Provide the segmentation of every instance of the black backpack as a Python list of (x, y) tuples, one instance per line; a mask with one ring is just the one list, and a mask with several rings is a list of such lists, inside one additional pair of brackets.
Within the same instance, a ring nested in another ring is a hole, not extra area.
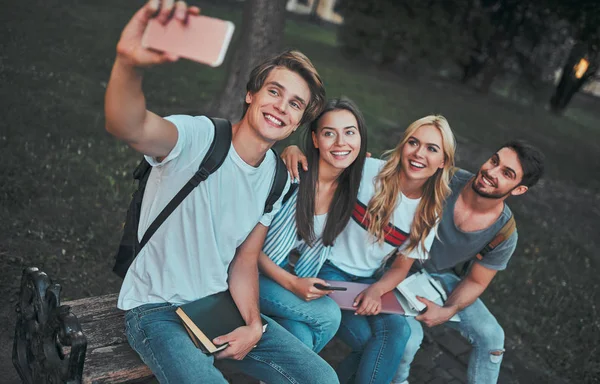
[[(142, 202), (146, 185), (152, 167), (144, 158), (133, 172), (133, 178), (138, 181), (138, 188), (132, 195), (123, 230), (123, 235), (116, 255), (113, 270), (119, 277), (124, 278), (128, 269), (137, 255), (160, 226), (194, 188), (204, 181), (222, 165), (228, 153), (232, 138), (232, 129), (229, 120), (217, 118), (211, 118), (215, 131), (214, 138), (208, 151), (195, 174), (182, 188), (165, 207), (148, 228), (140, 242), (137, 235)], [(264, 213), (271, 212), (276, 201), (280, 198), (287, 181), (287, 171), (285, 165), (274, 149), (272, 149), (277, 159), (275, 176), (268, 196), (265, 203)]]

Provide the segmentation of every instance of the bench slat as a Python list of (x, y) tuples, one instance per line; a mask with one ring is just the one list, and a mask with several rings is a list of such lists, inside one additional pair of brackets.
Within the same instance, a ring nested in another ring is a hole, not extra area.
[[(83, 379), (83, 384), (101, 384), (131, 382), (141, 382), (150, 380), (153, 376), (150, 370), (141, 360), (136, 352), (132, 350), (127, 341), (124, 331), (124, 312), (116, 308), (118, 294), (110, 294), (104, 296), (85, 298), (62, 303), (71, 307), (71, 311), (78, 317), (83, 332), (88, 340), (88, 344), (84, 366)], [(215, 362), (215, 366), (221, 370), (230, 383), (243, 384), (254, 384), (256, 381), (240, 373), (229, 372), (221, 366), (221, 362)]]
[(88, 349), (85, 362), (83, 384), (93, 384), (116, 383), (138, 381), (152, 378), (153, 376), (150, 370), (141, 360), (127, 343), (117, 344), (117, 345)]
[(122, 317), (124, 312), (120, 310), (116, 307), (118, 296), (118, 294), (109, 294), (102, 296), (92, 297), (75, 300), (62, 303), (62, 304), (71, 306), (72, 312), (78, 317), (80, 324), (101, 320), (107, 318)]
[(83, 382), (87, 384), (93, 384), (137, 381), (148, 379), (153, 376), (150, 370), (128, 344), (124, 331), (124, 312), (116, 308), (118, 294), (111, 294), (103, 296), (86, 298), (62, 303), (71, 306), (72, 311), (79, 319), (82, 329), (88, 341), (88, 346), (84, 365)]

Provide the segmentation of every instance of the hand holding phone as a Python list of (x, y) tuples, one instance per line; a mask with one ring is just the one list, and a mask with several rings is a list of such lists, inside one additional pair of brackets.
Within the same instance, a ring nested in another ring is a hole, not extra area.
[(330, 286), (324, 285), (319, 283), (315, 283), (314, 286), (316, 288), (321, 290), (340, 291), (346, 291), (347, 289), (346, 287)]
[(152, 20), (164, 23), (175, 20), (184, 23), (189, 16), (200, 15), (200, 9), (195, 6), (188, 6), (183, 2), (161, 2), (157, 0), (150, 0), (134, 14), (132, 18), (123, 29), (117, 47), (117, 61), (127, 66), (142, 68), (175, 61), (180, 57), (169, 53), (146, 49), (142, 44), (143, 37), (148, 23)]
[(143, 47), (165, 52), (215, 67), (219, 66), (223, 61), (234, 31), (234, 26), (232, 22), (200, 15), (189, 15), (186, 23), (173, 18), (163, 24), (157, 19), (150, 20), (141, 41)]

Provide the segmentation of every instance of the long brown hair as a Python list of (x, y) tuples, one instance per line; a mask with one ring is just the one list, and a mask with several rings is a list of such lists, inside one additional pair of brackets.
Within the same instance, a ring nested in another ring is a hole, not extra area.
[(439, 115), (430, 115), (413, 122), (405, 131), (401, 140), (394, 150), (386, 152), (383, 156), (387, 161), (375, 179), (376, 187), (376, 192), (369, 202), (367, 208), (367, 214), (371, 219), (368, 226), (368, 230), (375, 238), (377, 242), (383, 243), (386, 234), (385, 229), (396, 207), (401, 189), (399, 173), (401, 169), (402, 149), (414, 132), (423, 125), (432, 125), (440, 131), (442, 138), (442, 148), (444, 155), (444, 166), (428, 179), (423, 186), (423, 192), (411, 226), (408, 243), (404, 251), (408, 253), (416, 248), (420, 243), (425, 251), (424, 243), (425, 239), (437, 222), (441, 219), (443, 202), (450, 193), (449, 183), (453, 173), (456, 142), (454, 136), (446, 119)]
[(351, 100), (342, 97), (329, 100), (320, 115), (310, 124), (309, 129), (304, 131), (302, 150), (306, 154), (309, 170), (301, 175), (296, 206), (296, 223), (298, 235), (308, 244), (312, 244), (315, 239), (314, 228), (315, 200), (319, 169), (319, 150), (313, 145), (312, 132), (317, 133), (319, 120), (327, 113), (339, 110), (346, 110), (352, 113), (356, 119), (361, 140), (360, 151), (355, 161), (338, 176), (336, 189), (330, 205), (322, 239), (324, 245), (330, 246), (345, 227), (351, 216), (357, 197), (366, 156), (367, 140), (367, 132), (365, 122), (361, 112)]

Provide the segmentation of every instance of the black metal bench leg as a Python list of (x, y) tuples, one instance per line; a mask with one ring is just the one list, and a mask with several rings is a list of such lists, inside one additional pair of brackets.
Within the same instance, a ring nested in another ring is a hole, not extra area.
[(13, 363), (24, 383), (30, 384), (47, 383), (52, 384), (57, 383), (79, 384), (82, 380), (87, 341), (76, 316), (72, 314), (69, 306), (60, 305), (60, 285), (52, 283), (48, 275), (35, 268), (28, 268), (23, 271), (19, 301), (16, 308), (17, 318), (13, 348)]

